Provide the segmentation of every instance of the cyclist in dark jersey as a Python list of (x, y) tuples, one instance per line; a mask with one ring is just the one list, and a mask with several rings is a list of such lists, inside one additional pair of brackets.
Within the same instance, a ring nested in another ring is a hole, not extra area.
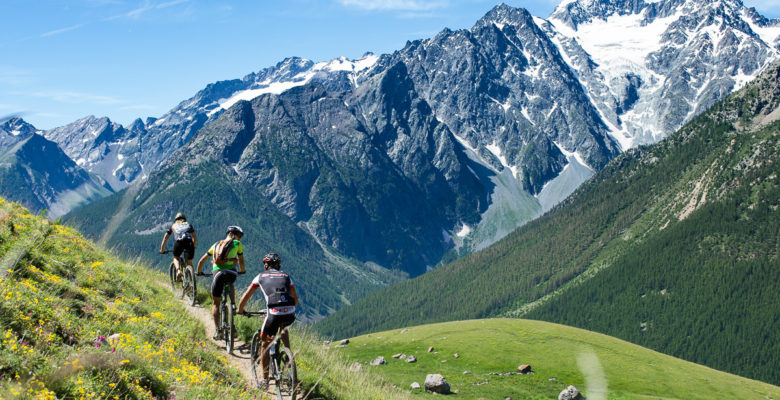
[[(213, 301), (212, 308), (212, 314), (217, 332), (214, 337), (214, 340), (220, 340), (219, 334), (220, 318), (220, 303), (222, 299), (222, 295), (225, 285), (234, 283), (237, 279), (237, 275), (245, 273), (245, 264), (243, 254), (243, 247), (240, 240), (243, 236), (243, 230), (238, 226), (228, 226), (225, 239), (230, 241), (226, 262), (222, 264), (213, 263), (212, 274), (211, 296)], [(197, 266), (197, 275), (202, 275), (202, 268), (207, 259), (213, 257), (221, 240), (213, 244), (205, 254), (200, 259)], [(235, 288), (231, 285), (232, 290), (229, 294), (233, 304), (235, 304)], [(236, 271), (236, 263), (241, 271)]]
[(278, 331), (282, 330), (281, 339), (286, 347), (290, 349), (289, 336), (287, 331), (283, 329), (295, 321), (295, 311), (298, 304), (298, 297), (293, 282), (289, 275), (281, 270), (281, 259), (276, 253), (268, 253), (263, 260), (265, 270), (256, 276), (239, 301), (237, 313), (243, 314), (245, 305), (259, 287), (263, 294), (267, 309), (267, 313), (261, 329), (261, 336), (262, 340), (260, 358), (262, 367), (263, 379), (267, 380), (269, 363), (268, 355), (269, 345)]
[(175, 215), (174, 223), (167, 229), (161, 244), (160, 249), (161, 254), (165, 253), (165, 248), (168, 240), (172, 235), (174, 238), (173, 255), (174, 259), (174, 263), (177, 273), (176, 280), (180, 282), (183, 268), (181, 256), (183, 255), (187, 265), (192, 266), (193, 262), (194, 254), (197, 242), (197, 236), (193, 227), (187, 220), (186, 216), (180, 212)]

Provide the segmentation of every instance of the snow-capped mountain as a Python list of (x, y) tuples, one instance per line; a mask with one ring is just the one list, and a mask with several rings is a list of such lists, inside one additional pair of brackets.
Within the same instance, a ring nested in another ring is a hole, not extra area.
[(353, 77), (376, 62), (377, 57), (369, 53), (354, 62), (343, 58), (318, 63), (298, 58), (287, 58), (275, 66), (246, 76), (242, 79), (223, 81), (210, 84), (191, 98), (182, 102), (160, 118), (137, 119), (128, 128), (104, 118), (87, 117), (65, 126), (46, 131), (44, 136), (58, 143), (77, 164), (105, 179), (114, 190), (120, 190), (139, 178), (144, 178), (184, 144), (204, 125), (214, 120), (225, 110), (241, 100), (248, 100), (266, 93), (278, 94), (293, 87), (300, 86), (315, 80), (326, 80), (334, 74), (347, 74)]
[(0, 194), (12, 200), (17, 201), (34, 211), (48, 210), (48, 215), (54, 218), (59, 217), (77, 206), (108, 195), (112, 192), (102, 184), (101, 180), (92, 176), (73, 162), (55, 143), (44, 138), (42, 132), (20, 118), (12, 118), (0, 124)]
[(539, 24), (556, 44), (569, 65), (576, 71), (612, 135), (624, 149), (658, 141), (729, 93), (740, 88), (776, 59), (780, 48), (780, 21), (763, 18), (753, 9), (746, 9), (739, 0), (715, 0), (619, 1), (581, 0), (562, 2), (547, 20), (536, 19)]
[[(250, 186), (320, 242), (358, 260), (407, 268), (415, 274), (436, 263), (453, 246), (469, 251), (485, 247), (558, 203), (620, 152), (637, 145), (658, 141), (719, 99), (737, 89), (778, 58), (780, 23), (763, 18), (737, 0), (706, 0), (611, 1), (583, 0), (562, 2), (547, 19), (532, 16), (525, 10), (499, 4), (468, 30), (444, 30), (433, 38), (411, 42), (393, 54), (319, 63), (294, 57), (241, 79), (213, 83), (160, 118), (137, 122), (128, 130), (103, 121), (104, 134), (83, 122), (69, 133), (46, 134), (61, 143), (71, 157), (102, 176), (116, 189), (143, 176), (178, 174), (190, 160), (206, 154), (239, 182)], [(291, 151), (287, 159), (278, 159), (269, 142)], [(146, 224), (157, 220), (150, 214), (133, 217)], [(149, 231), (150, 226), (138, 226), (139, 233)], [(407, 258), (419, 264), (406, 266)]]

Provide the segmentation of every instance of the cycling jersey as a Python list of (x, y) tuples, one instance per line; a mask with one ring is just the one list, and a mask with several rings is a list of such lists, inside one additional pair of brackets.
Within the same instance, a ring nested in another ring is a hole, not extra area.
[(192, 225), (185, 221), (185, 222), (176, 221), (172, 226), (167, 229), (167, 233), (170, 235), (173, 235), (175, 241), (188, 240), (192, 240), (193, 238), (192, 233), (194, 233), (194, 229)]
[(269, 269), (255, 276), (250, 286), (256, 288), (260, 288), (263, 293), (266, 304), (270, 315), (280, 315), (295, 314), (295, 308), (294, 300), (290, 294), (294, 285), (289, 275), (281, 270)]
[[(236, 269), (237, 258), (239, 255), (243, 255), (243, 248), (241, 242), (237, 240), (233, 240), (233, 244), (231, 248), (228, 253), (228, 257), (229, 261), (224, 264), (213, 264), (213, 273), (221, 270), (232, 269)], [(208, 249), (208, 254), (213, 256), (216, 245), (220, 242), (216, 242)]]

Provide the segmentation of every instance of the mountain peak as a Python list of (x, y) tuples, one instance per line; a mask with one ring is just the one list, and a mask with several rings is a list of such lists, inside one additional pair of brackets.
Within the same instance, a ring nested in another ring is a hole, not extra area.
[(525, 8), (516, 8), (503, 3), (501, 3), (492, 9), (475, 24), (475, 27), (482, 26), (489, 24), (495, 24), (501, 26), (505, 24), (516, 24), (531, 21), (533, 17)]

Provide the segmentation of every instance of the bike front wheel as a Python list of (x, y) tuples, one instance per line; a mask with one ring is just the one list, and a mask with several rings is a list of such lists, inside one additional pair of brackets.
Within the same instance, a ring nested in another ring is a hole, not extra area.
[(284, 347), (279, 355), (279, 367), (277, 385), (277, 393), (280, 400), (285, 399), (295, 400), (298, 385), (297, 370), (292, 351), (288, 348)]
[(260, 333), (256, 332), (252, 338), (250, 349), (250, 370), (255, 384), (257, 388), (262, 388), (263, 379), (262, 374), (262, 366), (260, 358), (261, 344), (262, 342)]
[(172, 290), (175, 294), (176, 290), (176, 270), (175, 263), (173, 262), (172, 261), (169, 267), (169, 278)]
[(191, 306), (194, 306), (196, 302), (197, 288), (195, 280), (193, 268), (191, 266), (187, 266), (185, 270), (183, 282), (183, 295), (186, 296), (188, 301)]

